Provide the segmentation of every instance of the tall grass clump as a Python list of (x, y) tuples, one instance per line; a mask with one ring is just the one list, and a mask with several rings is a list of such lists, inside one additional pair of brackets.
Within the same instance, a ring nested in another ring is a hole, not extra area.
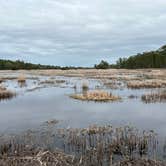
[(100, 102), (104, 101), (102, 102), (111, 101), (115, 101), (120, 100), (120, 97), (119, 96), (115, 96), (108, 92), (100, 90), (94, 90), (92, 91), (88, 91), (85, 93), (79, 94), (75, 94), (71, 95), (72, 98), (80, 100), (95, 101), (100, 101), (98, 102), (102, 101)]
[(0, 85), (3, 81), (4, 80), (0, 78)]
[(0, 86), (0, 100), (1, 100), (9, 99), (15, 96), (16, 94), (13, 92), (8, 90), (4, 87)]
[(26, 85), (26, 77), (24, 75), (20, 75), (17, 79), (18, 83), (20, 87), (25, 87)]
[(166, 90), (162, 90), (164, 91), (155, 92), (155, 93), (146, 94), (142, 95), (141, 99), (142, 99), (143, 102), (148, 103), (164, 102), (166, 102)]
[(23, 75), (20, 75), (20, 77), (19, 75), (17, 79), (18, 83), (26, 83), (26, 77)]
[(85, 91), (89, 90), (89, 86), (87, 81), (86, 83), (85, 80), (82, 84), (82, 90)]

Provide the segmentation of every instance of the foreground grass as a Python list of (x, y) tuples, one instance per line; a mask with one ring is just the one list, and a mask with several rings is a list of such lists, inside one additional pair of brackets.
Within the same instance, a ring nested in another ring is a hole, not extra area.
[[(28, 131), (21, 135), (12, 136), (8, 138), (7, 135), (0, 137), (0, 165), (3, 166), (68, 166), (166, 166), (165, 161), (158, 161), (157, 156), (158, 142), (156, 133), (152, 131), (147, 131), (139, 132), (136, 128), (128, 126), (116, 128), (114, 128), (110, 125), (106, 126), (98, 126), (94, 125), (87, 128), (79, 129), (80, 128), (57, 129), (53, 128), (52, 123), (48, 124), (48, 128), (43, 129), (40, 131)], [(56, 142), (61, 147), (61, 151), (56, 148)]]
[[(82, 161), (82, 159), (79, 160), (74, 157), (74, 156), (66, 154), (58, 150), (53, 152), (51, 152), (47, 150), (43, 150), (37, 151), (37, 149), (35, 153), (33, 153), (30, 151), (26, 151), (26, 153), (24, 155), (26, 156), (16, 155), (5, 157), (0, 158), (0, 165), (3, 166), (100, 166), (104, 165), (101, 163), (97, 163), (99, 164), (95, 165), (92, 163), (88, 165), (87, 164), (85, 165)], [(127, 159), (116, 163), (108, 165), (109, 166), (166, 166), (166, 164), (163, 162), (155, 160), (145, 159)]]
[[(24, 151), (14, 154), (11, 156), (5, 157), (1, 157), (0, 160), (0, 166), (78, 166), (78, 162), (72, 159), (75, 157), (66, 154), (58, 150), (51, 152), (47, 150), (33, 149), (34, 150), (26, 148), (25, 147)], [(23, 154), (24, 152), (24, 156)]]

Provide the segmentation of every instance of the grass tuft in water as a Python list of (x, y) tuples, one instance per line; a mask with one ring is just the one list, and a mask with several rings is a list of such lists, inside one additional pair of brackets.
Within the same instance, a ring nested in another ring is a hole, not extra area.
[(90, 101), (97, 101), (101, 102), (104, 101), (102, 102), (112, 101), (116, 101), (122, 99), (118, 96), (115, 96), (108, 92), (100, 90), (95, 90), (91, 91), (87, 91), (86, 93), (80, 94), (74, 94), (69, 97), (76, 99), (81, 100), (87, 101), (85, 100)]
[(143, 102), (148, 103), (164, 102), (166, 102), (166, 90), (161, 91), (157, 92), (159, 93), (155, 92), (157, 93), (153, 93), (142, 95), (142, 97), (141, 98)]

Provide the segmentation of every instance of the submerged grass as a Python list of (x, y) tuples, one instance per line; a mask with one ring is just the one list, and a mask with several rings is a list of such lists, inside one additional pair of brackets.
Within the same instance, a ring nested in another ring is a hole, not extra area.
[(112, 95), (112, 94), (105, 91), (99, 90), (95, 90), (91, 91), (87, 91), (85, 94), (85, 92), (82, 94), (74, 94), (69, 97), (80, 100), (91, 101), (97, 101), (101, 102), (104, 101), (102, 102), (111, 101), (116, 101), (121, 99), (120, 97)]

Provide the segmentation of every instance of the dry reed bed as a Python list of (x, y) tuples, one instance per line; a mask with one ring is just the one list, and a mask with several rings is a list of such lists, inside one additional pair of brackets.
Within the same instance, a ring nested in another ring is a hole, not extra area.
[(40, 79), (36, 76), (35, 77), (33, 76), (26, 76), (28, 77), (22, 76), (14, 76), (10, 75), (12, 76), (1, 76), (1, 80), (0, 78), (1, 82), (4, 82), (8, 80), (17, 80), (18, 84), (20, 82), (26, 82), (27, 79), (36, 80)]
[[(40, 150), (35, 156), (33, 152), (30, 156), (30, 153), (25, 154), (23, 157), (15, 155), (16, 156), (8, 156), (0, 158), (0, 165), (3, 166), (106, 166), (108, 165), (106, 164), (99, 164), (95, 165), (92, 163), (89, 165), (82, 163), (82, 159), (78, 160), (73, 156), (69, 155), (66, 154), (59, 151), (52, 152), (48, 151)], [(166, 164), (163, 162), (155, 160), (145, 159), (133, 159), (129, 160), (124, 160), (120, 162), (118, 162), (108, 166), (166, 166)]]
[(62, 71), (57, 72), (59, 75), (72, 76), (86, 77), (91, 78), (95, 78), (100, 79), (100, 78), (117, 79), (123, 80), (140, 79), (147, 79), (151, 78), (151, 79), (155, 78), (159, 79), (161, 78), (162, 80), (166, 78), (166, 71), (164, 70), (134, 70), (118, 69), (100, 70), (90, 69), (92, 70), (72, 70), (66, 71), (60, 72)]
[(29, 149), (29, 152), (26, 148), (23, 156), (21, 152), (20, 152), (17, 154), (11, 155), (13, 156), (8, 156), (0, 158), (0, 165), (3, 166), (78, 166), (79, 162), (74, 160), (74, 156), (69, 155), (65, 154), (62, 152), (57, 150), (57, 151), (52, 152), (45, 150), (38, 150), (33, 149), (33, 151)]
[(140, 159), (142, 160), (138, 159), (140, 160), (128, 160), (122, 161), (113, 165), (114, 166), (166, 166), (166, 163), (160, 161), (145, 159)]
[[(116, 78), (124, 79), (122, 78), (129, 80), (130, 78), (133, 79), (153, 79), (157, 79), (166, 80), (166, 70), (164, 69), (141, 69), (135, 70), (117, 69), (100, 70), (92, 69), (80, 69), (76, 70), (33, 70), (25, 71), (27, 70), (16, 71), (12, 71), (13, 74), (14, 72), (17, 74), (31, 74), (36, 75), (55, 76), (69, 76), (76, 77), (95, 78), (106, 78), (111, 79), (113, 78), (118, 79)], [(0, 73), (0, 77), (2, 74), (2, 76), (6, 74), (4, 73), (10, 73), (11, 71), (1, 71)]]
[(166, 86), (166, 81), (164, 80), (159, 80), (155, 79), (157, 80), (151, 80), (137, 81), (131, 81), (127, 83), (127, 87), (133, 89), (149, 88), (165, 88)]
[(109, 93), (105, 91), (99, 90), (92, 90), (94, 91), (89, 91), (85, 92), (82, 94), (74, 94), (70, 96), (71, 98), (85, 101), (93, 101), (100, 102), (104, 101), (102, 102), (113, 101), (117, 101), (121, 99), (119, 96), (115, 96), (110, 93)]
[[(124, 85), (128, 84), (129, 87), (134, 88), (139, 88), (162, 87), (166, 87), (166, 70), (164, 69), (159, 70), (157, 69), (148, 69), (136, 70), (116, 69), (101, 70), (91, 69), (81, 69), (83, 70), (77, 69), (79, 70), (33, 70), (7, 71), (0, 71), (0, 78), (5, 79), (18, 79), (19, 82), (25, 81), (25, 75), (42, 76), (48, 76), (53, 77), (57, 76), (78, 77), (83, 78), (81, 79), (90, 78), (104, 80), (110, 80), (115, 81), (115, 82), (114, 86), (112, 83), (112, 85), (108, 83), (106, 86), (110, 86), (111, 88), (121, 88), (121, 84), (120, 87), (119, 87), (118, 82), (120, 82)], [(142, 80), (145, 80), (145, 83), (140, 83)], [(5, 78), (4, 75), (8, 75)], [(159, 81), (160, 79), (160, 83), (156, 83)], [(24, 78), (20, 78), (18, 77), (23, 77)], [(130, 83), (130, 81), (132, 82), (134, 83)], [(139, 83), (138, 87), (137, 83)], [(11, 77), (10, 75), (11, 72)]]
[[(4, 138), (0, 137), (0, 162), (13, 162), (29, 164), (35, 162), (48, 165), (56, 165), (56, 163), (62, 164), (62, 160), (64, 165), (75, 166), (120, 166), (123, 164), (127, 164), (131, 166), (137, 166), (133, 164), (140, 166), (144, 163), (145, 166), (151, 163), (153, 166), (154, 162), (160, 166), (165, 166), (157, 161), (157, 154), (158, 144), (157, 135), (153, 131), (145, 132), (140, 132), (135, 128), (129, 126), (114, 128), (111, 126), (102, 126), (102, 127), (93, 125), (88, 128), (80, 129), (54, 129), (49, 126), (48, 129), (37, 132), (29, 131), (20, 136), (11, 136), (11, 138)], [(56, 146), (56, 142), (60, 146), (64, 153), (58, 153)], [(65, 155), (67, 154), (72, 154), (73, 156)], [(43, 151), (42, 149), (48, 149)]]
[(148, 103), (164, 102), (166, 102), (166, 90), (161, 91), (157, 92), (159, 93), (155, 92), (157, 93), (153, 93), (142, 95), (142, 97), (141, 98), (143, 102)]
[(110, 165), (117, 162), (115, 158), (119, 155), (119, 159), (125, 159), (129, 158), (132, 159), (136, 157), (142, 158), (144, 156), (149, 155), (148, 153), (150, 152), (156, 155), (157, 149), (157, 141), (156, 134), (152, 132), (145, 132), (142, 134), (139, 133), (137, 129), (131, 127), (117, 128), (115, 129), (110, 126), (101, 127), (93, 126), (86, 129), (74, 129), (68, 130), (63, 133), (64, 135), (64, 145), (65, 143), (64, 151), (67, 152), (73, 152), (76, 154), (81, 156), (84, 163), (88, 165), (92, 164), (90, 163), (96, 163), (93, 165), (102, 165), (106, 160)]

